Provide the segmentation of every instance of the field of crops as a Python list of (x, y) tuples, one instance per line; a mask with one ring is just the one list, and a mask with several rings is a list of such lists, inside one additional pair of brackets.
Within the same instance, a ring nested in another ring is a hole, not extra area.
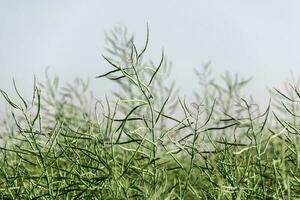
[(199, 89), (191, 100), (178, 96), (178, 85), (170, 78), (171, 65), (162, 51), (160, 60), (146, 60), (149, 31), (143, 48), (137, 48), (132, 37), (123, 29), (116, 28), (107, 37), (107, 54), (102, 56), (110, 70), (97, 76), (100, 85), (105, 77), (118, 85), (120, 89), (107, 95), (106, 99), (97, 100), (89, 95), (88, 83), (78, 78), (73, 83), (60, 86), (58, 77), (51, 78), (48, 74), (45, 83), (34, 82), (32, 99), (24, 99), (15, 82), (16, 99), (1, 89), (3, 98), (11, 108), (1, 125), (0, 133), (3, 142), (0, 148), (0, 199), (171, 199), (295, 199), (300, 198), (300, 91), (298, 81), (287, 84), (284, 91), (274, 89), (270, 90), (271, 96), (269, 106), (261, 107), (248, 95), (244, 88), (250, 80), (241, 78), (227, 73), (220, 77), (213, 77), (209, 63), (202, 70), (194, 71), (199, 80)]

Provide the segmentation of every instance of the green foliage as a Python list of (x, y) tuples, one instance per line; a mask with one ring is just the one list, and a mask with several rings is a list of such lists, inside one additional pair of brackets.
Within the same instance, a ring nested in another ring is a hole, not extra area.
[(0, 150), (0, 199), (7, 199), (295, 199), (300, 198), (300, 147), (299, 142), (300, 136), (298, 106), (300, 98), (297, 84), (291, 85), (285, 93), (275, 89), (271, 103), (262, 112), (252, 99), (248, 100), (243, 96), (243, 88), (250, 80), (232, 76), (228, 73), (216, 80), (211, 74), (210, 65), (205, 65), (202, 72), (196, 71), (203, 92), (195, 92), (197, 102), (189, 102), (179, 97), (174, 83), (167, 81), (171, 66), (166, 60), (163, 51), (159, 61), (144, 61), (149, 39), (149, 30), (147, 29), (146, 41), (142, 48), (138, 49), (132, 36), (128, 36), (125, 28), (117, 28), (107, 35), (108, 49), (108, 56), (103, 56), (112, 70), (96, 78), (107, 78), (117, 83), (121, 90), (112, 94), (117, 100), (96, 101), (88, 92), (88, 82), (77, 78), (74, 83), (60, 87), (58, 77), (51, 79), (48, 75), (45, 84), (34, 83), (33, 97), (30, 102), (24, 99), (14, 83), (18, 99), (13, 99), (5, 92), (1, 90), (2, 95), (11, 108), (11, 114), (5, 119), (1, 135), (6, 135)]

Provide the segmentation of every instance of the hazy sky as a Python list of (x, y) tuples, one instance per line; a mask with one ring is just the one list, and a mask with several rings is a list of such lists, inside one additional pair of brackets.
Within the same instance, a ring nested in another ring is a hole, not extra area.
[[(88, 77), (93, 78), (109, 69), (101, 57), (105, 45), (104, 41), (105, 37), (104, 32), (119, 24), (127, 26), (129, 31), (135, 34), (141, 47), (145, 33), (147, 21), (150, 27), (150, 55), (158, 59), (163, 47), (168, 58), (172, 60), (174, 65), (173, 77), (177, 80), (183, 94), (190, 94), (193, 89), (197, 89), (197, 81), (194, 77), (193, 68), (201, 67), (201, 63), (212, 60), (212, 68), (217, 72), (229, 71), (238, 73), (245, 77), (254, 76), (248, 92), (261, 99), (268, 99), (266, 95), (266, 86), (277, 86), (290, 77), (291, 70), (296, 77), (300, 72), (300, 14), (299, 10), (300, 1), (253, 0), (249, 1), (212, 1), (196, 0), (192, 1), (158, 0), (147, 1), (137, 0), (97, 0), (69, 0), (43, 0), (0, 0), (0, 88), (11, 92), (12, 86), (12, 81), (14, 77), (25, 94), (30, 94), (34, 73), (41, 82), (44, 78), (45, 67), (50, 66), (50, 73), (59, 75), (60, 79), (67, 81), (79, 76), (84, 78)], [(92, 89), (99, 94), (109, 87), (100, 80), (91, 79)]]

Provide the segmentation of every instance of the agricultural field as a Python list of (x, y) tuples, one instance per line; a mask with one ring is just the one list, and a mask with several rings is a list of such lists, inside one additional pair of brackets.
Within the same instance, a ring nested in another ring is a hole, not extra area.
[(245, 87), (251, 80), (242, 78), (227, 73), (220, 77), (214, 77), (209, 63), (201, 69), (195, 71), (201, 89), (196, 91), (193, 101), (180, 96), (178, 92), (179, 85), (170, 77), (171, 65), (162, 51), (160, 60), (151, 60), (147, 54), (149, 30), (142, 48), (138, 48), (132, 36), (122, 29), (116, 29), (107, 36), (106, 54), (102, 59), (106, 61), (109, 70), (104, 72), (102, 67), (95, 76), (100, 84), (105, 78), (115, 83), (119, 89), (110, 93), (103, 100), (90, 96), (89, 84), (81, 79), (76, 79), (73, 84), (60, 85), (59, 79), (48, 74), (44, 83), (35, 80), (31, 99), (25, 99), (14, 81), (16, 99), (8, 92), (1, 90), (2, 98), (10, 108), (1, 124), (0, 169), (0, 199), (167, 199), (189, 199), (300, 199), (300, 95), (299, 82), (295, 81), (285, 85), (286, 90), (270, 89), (271, 97), (268, 106), (263, 107), (247, 94)]

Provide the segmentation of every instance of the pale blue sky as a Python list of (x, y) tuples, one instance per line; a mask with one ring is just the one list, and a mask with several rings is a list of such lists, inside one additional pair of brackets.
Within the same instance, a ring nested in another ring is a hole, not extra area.
[[(50, 65), (50, 73), (59, 75), (62, 80), (68, 81), (78, 76), (92, 78), (108, 69), (101, 58), (103, 51), (105, 37), (103, 32), (119, 24), (126, 25), (130, 31), (136, 35), (138, 42), (142, 42), (145, 35), (146, 23), (150, 25), (150, 43), (149, 54), (155, 58), (159, 58), (162, 47), (174, 64), (173, 77), (177, 80), (183, 94), (190, 95), (193, 89), (197, 89), (197, 81), (194, 77), (193, 68), (200, 67), (201, 63), (211, 60), (214, 71), (222, 72), (226, 70), (238, 73), (245, 77), (253, 76), (254, 78), (248, 89), (251, 94), (259, 99), (267, 99), (266, 86), (278, 86), (289, 77), (292, 70), (296, 78), (300, 71), (300, 22), (300, 1), (255, 0), (247, 1), (212, 1), (196, 0), (192, 1), (158, 0), (147, 1), (137, 0), (100, 0), (96, 1), (88, 0), (43, 0), (0, 0), (0, 88), (11, 92), (12, 86), (11, 80), (15, 78), (21, 89), (29, 96), (34, 74), (42, 81), (44, 77), (45, 68)], [(103, 81), (91, 79), (92, 88), (98, 95), (106, 92), (109, 87), (105, 86)]]

